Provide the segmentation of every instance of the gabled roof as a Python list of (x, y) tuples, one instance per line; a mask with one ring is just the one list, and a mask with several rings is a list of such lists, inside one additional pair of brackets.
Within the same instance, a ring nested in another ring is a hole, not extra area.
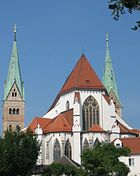
[(71, 128), (67, 121), (65, 120), (64, 116), (60, 114), (61, 115), (59, 115), (55, 118), (53, 122), (51, 122), (47, 128), (46, 127), (45, 132), (58, 132), (63, 131), (61, 132), (66, 131), (64, 132), (68, 131), (71, 131)]
[(67, 92), (76, 88), (87, 89), (85, 88), (98, 89), (105, 89), (102, 83), (94, 70), (88, 61), (85, 55), (82, 55), (78, 61), (76, 65), (68, 77), (60, 91), (60, 94)]
[(130, 149), (131, 150), (131, 154), (140, 154), (140, 137), (135, 137), (131, 138), (119, 138), (119, 139), (122, 143), (124, 148), (125, 147), (126, 147)]
[(97, 124), (95, 124), (87, 131), (92, 132), (96, 132), (101, 133), (106, 131)]
[(46, 126), (44, 130), (45, 130), (45, 133), (52, 132), (70, 132), (72, 131), (73, 119), (73, 110), (71, 110), (63, 112), (53, 119), (51, 121), (48, 125), (49, 126)]
[(69, 109), (71, 110), (65, 111), (63, 112), (59, 114), (59, 115), (52, 119), (40, 117), (36, 117), (34, 118), (29, 126), (30, 129), (34, 132), (36, 131), (34, 130), (38, 127), (38, 123), (39, 124), (43, 131), (43, 133), (58, 132), (72, 132), (73, 120), (73, 109)]
[(84, 54), (80, 57), (80, 58), (72, 71), (65, 82), (57, 96), (54, 101), (49, 110), (49, 111), (54, 107), (58, 100), (61, 95), (75, 89), (92, 89), (105, 90), (105, 88), (102, 83), (101, 81), (92, 67), (88, 61), (88, 60)]

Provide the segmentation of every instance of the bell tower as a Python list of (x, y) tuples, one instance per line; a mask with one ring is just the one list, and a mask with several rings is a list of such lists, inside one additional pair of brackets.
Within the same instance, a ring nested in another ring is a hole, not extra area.
[(116, 81), (115, 76), (115, 74), (113, 68), (111, 56), (110, 54), (108, 41), (109, 41), (108, 37), (108, 33), (106, 33), (106, 51), (105, 64), (105, 68), (103, 78), (103, 83), (107, 90), (110, 98), (111, 99), (113, 100), (115, 106), (115, 110), (117, 114), (121, 117), (122, 117), (122, 106), (121, 104), (119, 95)]
[(24, 84), (22, 80), (21, 74), (19, 61), (17, 48), (16, 39), (16, 24), (14, 27), (14, 38), (12, 51), (10, 61), (7, 77), (4, 84), (4, 90), (3, 109), (3, 135), (7, 129), (15, 130), (18, 126), (19, 127), (22, 129), (24, 126), (24, 106), (25, 102), (24, 93)]

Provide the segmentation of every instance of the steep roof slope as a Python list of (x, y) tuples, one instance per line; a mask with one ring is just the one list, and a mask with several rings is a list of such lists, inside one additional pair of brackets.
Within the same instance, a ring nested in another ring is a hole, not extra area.
[(86, 55), (82, 55), (78, 61), (76, 65), (70, 74), (63, 86), (61, 90), (60, 89), (60, 94), (71, 90), (75, 88), (85, 88), (100, 89), (104, 89), (104, 87), (101, 81), (92, 67), (85, 56)]
[(105, 90), (105, 88), (101, 81), (92, 67), (88, 61), (85, 55), (82, 55), (78, 61), (74, 68), (68, 77), (61, 89), (54, 101), (52, 105), (49, 110), (50, 110), (54, 107), (58, 100), (61, 95), (66, 93), (72, 90), (77, 89), (86, 89)]

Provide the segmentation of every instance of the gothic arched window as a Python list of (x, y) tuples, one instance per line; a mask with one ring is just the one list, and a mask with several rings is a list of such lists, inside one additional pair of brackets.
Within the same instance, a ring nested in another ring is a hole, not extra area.
[(54, 144), (53, 155), (53, 160), (55, 161), (59, 161), (61, 157), (61, 153), (60, 144), (58, 140), (59, 139), (56, 139)]
[(89, 143), (87, 139), (88, 138), (85, 138), (83, 146), (83, 148), (89, 148)]
[(65, 155), (69, 158), (71, 159), (72, 155), (72, 150), (71, 145), (69, 141), (68, 139), (65, 145)]
[(66, 110), (69, 110), (70, 106), (70, 104), (68, 100), (66, 103)]
[(95, 99), (94, 97), (90, 96), (85, 100), (85, 101), (82, 108), (82, 112), (83, 124), (83, 130), (87, 130), (91, 127), (92, 127), (93, 124), (99, 124), (99, 107), (98, 103)]

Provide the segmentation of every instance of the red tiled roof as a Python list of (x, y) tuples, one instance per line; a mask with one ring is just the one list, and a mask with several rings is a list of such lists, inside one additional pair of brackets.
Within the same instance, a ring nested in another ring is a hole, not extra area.
[(101, 89), (105, 89), (102, 83), (94, 70), (90, 64), (87, 59), (84, 55), (82, 55), (76, 65), (73, 70), (70, 74), (63, 86), (61, 90), (60, 89), (60, 94), (71, 90), (75, 88), (86, 88)]
[(59, 114), (59, 115), (52, 119), (46, 118), (42, 118), (44, 117), (38, 118), (39, 117), (34, 118), (30, 125), (29, 126), (30, 129), (34, 132), (37, 127), (38, 123), (42, 129), (44, 133), (53, 132), (70, 132), (72, 131), (73, 121), (73, 109), (69, 109), (71, 110), (65, 111), (63, 112)]
[(105, 89), (101, 81), (92, 67), (85, 56), (86, 55), (82, 55), (78, 61), (74, 68), (68, 77), (61, 89), (54, 101), (52, 105), (49, 110), (49, 111), (54, 107), (60, 96), (62, 94), (77, 88), (80, 89), (88, 89), (86, 88), (93, 89)]
[(136, 134), (134, 132), (126, 127), (118, 121), (117, 120), (118, 125), (120, 128), (120, 133), (123, 134)]
[(30, 129), (34, 132), (38, 125), (39, 124), (43, 131), (45, 127), (45, 126), (49, 124), (51, 120), (51, 119), (39, 117), (35, 117), (32, 121), (30, 125), (29, 126)]
[(61, 115), (56, 116), (58, 117), (56, 118), (55, 119), (51, 124), (49, 124), (45, 130), (46, 134), (47, 132), (51, 132), (66, 131), (71, 131), (71, 128), (67, 121), (65, 120), (64, 116), (60, 114)]
[(101, 132), (105, 132), (103, 128), (101, 128), (98, 124), (94, 124), (88, 131), (91, 132), (99, 132), (97, 133)]
[(123, 147), (126, 147), (130, 149), (131, 150), (131, 154), (140, 154), (140, 137), (135, 137), (131, 138), (119, 138), (119, 140), (121, 140), (123, 144)]
[(57, 118), (52, 119), (52, 121), (48, 124), (49, 125), (45, 127), (45, 133), (50, 132), (70, 132), (72, 131), (73, 117), (73, 110), (71, 110), (63, 112), (56, 117)]

